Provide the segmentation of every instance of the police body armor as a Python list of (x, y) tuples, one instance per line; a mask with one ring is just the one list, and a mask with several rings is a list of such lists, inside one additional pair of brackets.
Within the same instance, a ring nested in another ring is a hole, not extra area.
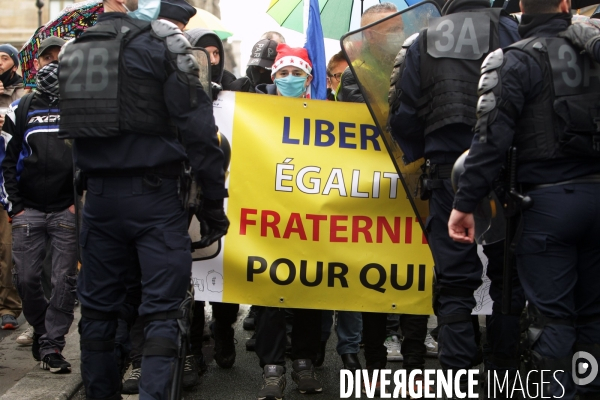
[(447, 125), (459, 123), (473, 126), (477, 123), (476, 110), (478, 98), (476, 89), (480, 74), (480, 68), (485, 55), (499, 47), (499, 23), (502, 9), (479, 9), (475, 10), (450, 14), (440, 18), (432, 19), (429, 28), (419, 35), (421, 61), (420, 65), (422, 96), (417, 102), (418, 116), (424, 120), (426, 135)]
[(526, 103), (517, 122), (515, 145), (519, 150), (518, 161), (548, 160), (569, 157), (600, 157), (600, 65), (587, 56), (582, 54), (564, 38), (534, 38), (521, 41), (509, 47), (506, 51), (523, 51), (536, 59), (542, 70), (545, 83), (541, 93), (534, 102)]
[(130, 74), (124, 63), (123, 52), (132, 39), (145, 32), (150, 31), (152, 35), (165, 41), (168, 51), (167, 76), (176, 71), (178, 78), (188, 81), (190, 88), (190, 101), (195, 104), (196, 85), (199, 85), (197, 60), (191, 55), (191, 46), (176, 26), (168, 21), (154, 21), (150, 23), (129, 18), (122, 18), (109, 21), (103, 21), (90, 28), (81, 36), (65, 46), (60, 56), (61, 67), (59, 76), (61, 105), (61, 118), (59, 138), (73, 138), (112, 137), (128, 133), (138, 133), (158, 135), (176, 136), (177, 132), (170, 120), (164, 99), (163, 88), (164, 83), (154, 79), (136, 77)]

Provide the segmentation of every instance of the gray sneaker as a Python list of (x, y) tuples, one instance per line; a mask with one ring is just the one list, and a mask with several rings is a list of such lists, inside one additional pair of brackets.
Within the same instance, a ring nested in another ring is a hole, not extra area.
[(283, 395), (286, 385), (286, 381), (285, 370), (283, 366), (275, 365), (265, 365), (263, 372), (263, 385), (257, 396), (257, 400), (279, 400), (283, 399)]
[(428, 333), (425, 339), (424, 343), (426, 347), (426, 356), (429, 357), (437, 357), (438, 355), (438, 343), (433, 338), (430, 333)]
[(386, 338), (384, 344), (387, 349), (387, 361), (402, 361), (403, 357), (401, 351), (401, 343), (396, 335), (393, 335)]
[(19, 327), (17, 320), (13, 315), (10, 315), (6, 314), (8, 315), (3, 315), (1, 319), (1, 328), (4, 330), (13, 330)]
[(123, 383), (121, 391), (122, 394), (139, 394), (139, 383), (141, 376), (141, 365), (133, 365), (129, 376)]
[(310, 359), (299, 359), (293, 361), (292, 379), (297, 384), (299, 392), (302, 394), (311, 393), (322, 393), (322, 384), (317, 379), (315, 373), (314, 368)]

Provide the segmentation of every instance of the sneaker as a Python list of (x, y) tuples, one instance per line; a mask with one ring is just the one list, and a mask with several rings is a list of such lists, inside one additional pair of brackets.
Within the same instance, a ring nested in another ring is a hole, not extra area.
[(199, 382), (199, 374), (197, 365), (196, 360), (194, 355), (189, 355), (185, 357), (183, 374), (182, 383), (183, 388), (187, 389), (196, 386)]
[(249, 351), (255, 351), (256, 339), (256, 333), (253, 333), (252, 337), (246, 340), (246, 350)]
[(71, 365), (60, 353), (56, 351), (55, 353), (46, 354), (40, 364), (40, 368), (47, 370), (53, 373), (71, 373)]
[(121, 392), (123, 394), (139, 394), (139, 384), (141, 376), (141, 365), (137, 365), (133, 364), (129, 377), (123, 382)]
[(426, 352), (426, 356), (431, 357), (437, 357), (438, 355), (438, 344), (431, 335), (432, 334), (428, 333), (425, 339)]
[(40, 343), (39, 341), (42, 335), (41, 334), (33, 333), (32, 351), (32, 355), (35, 361), (41, 361), (40, 352)]
[(403, 357), (401, 353), (401, 343), (396, 335), (393, 335), (386, 338), (384, 344), (387, 349), (387, 361), (402, 361)]
[(10, 315), (6, 314), (8, 315), (3, 315), (1, 321), (1, 328), (7, 330), (13, 330), (19, 327), (17, 320), (14, 316)]
[(256, 312), (254, 306), (251, 306), (246, 317), (244, 318), (243, 323), (243, 329), (251, 331), (255, 330), (255, 324)]
[(236, 356), (234, 330), (231, 326), (227, 326), (223, 327), (218, 324), (215, 324), (214, 341), (215, 339), (214, 352), (214, 359), (218, 366), (225, 369), (231, 368), (234, 364)]
[(29, 326), (26, 330), (19, 335), (16, 340), (17, 344), (24, 346), (31, 346), (33, 343), (34, 332), (32, 326)]
[(283, 395), (286, 385), (286, 381), (285, 370), (283, 366), (275, 365), (265, 365), (263, 372), (263, 385), (258, 393), (257, 398), (259, 400), (279, 400), (283, 399)]
[(317, 380), (312, 363), (310, 359), (299, 359), (293, 361), (292, 365), (293, 369), (291, 374), (293, 381), (297, 384), (299, 392), (302, 394), (311, 393), (322, 393), (322, 384)]

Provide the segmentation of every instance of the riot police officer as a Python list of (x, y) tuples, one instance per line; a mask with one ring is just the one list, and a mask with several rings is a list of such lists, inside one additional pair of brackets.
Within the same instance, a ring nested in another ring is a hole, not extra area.
[[(551, 370), (542, 396), (550, 395), (567, 399), (574, 398), (576, 383), (580, 398), (599, 398), (600, 381), (597, 377), (597, 361), (600, 357), (600, 295), (598, 289), (600, 251), (597, 238), (600, 233), (600, 216), (597, 205), (600, 199), (600, 135), (597, 130), (600, 113), (600, 66), (558, 34), (571, 24), (571, 0), (521, 0), (523, 15), (519, 30), (523, 40), (506, 49), (491, 53), (483, 64), (479, 89), (478, 118), (473, 141), (459, 184), (448, 226), (450, 236), (459, 243), (472, 243), (474, 226), (472, 213), (478, 201), (490, 190), (491, 182), (503, 165), (508, 148), (513, 146), (516, 153), (516, 179), (521, 196), (527, 196), (534, 202), (529, 208), (521, 210), (515, 251), (518, 271), (527, 300), (530, 325), (527, 334), (531, 348), (530, 355), (534, 370)], [(583, 379), (572, 380), (574, 353), (587, 352), (589, 365), (596, 365), (596, 371)], [(600, 53), (593, 39), (589, 49), (597, 60)]]
[[(435, 264), (436, 284), (434, 290), (434, 307), (440, 327), (438, 338), (440, 363), (445, 370), (456, 370), (469, 368), (478, 363), (481, 357), (476, 343), (478, 327), (472, 323), (471, 312), (475, 305), (474, 291), (480, 286), (483, 269), (475, 244), (456, 244), (447, 236), (447, 224), (454, 196), (450, 175), (454, 162), (470, 145), (473, 136), (472, 129), (476, 122), (477, 84), (481, 63), (488, 53), (502, 46), (507, 46), (518, 40), (517, 23), (499, 9), (491, 9), (489, 0), (447, 0), (442, 10), (443, 17), (431, 20), (428, 29), (407, 39), (399, 56), (401, 75), (391, 92), (396, 95), (390, 113), (390, 127), (395, 138), (412, 162), (425, 155), (428, 167), (428, 188), (430, 215), (425, 224)], [(518, 363), (517, 355), (519, 326), (518, 312), (525, 302), (516, 287), (513, 301), (514, 315), (503, 318), (500, 312), (500, 298), (496, 299), (494, 326), (488, 326), (488, 332), (493, 331), (498, 333), (491, 341), (496, 357), (488, 363), (488, 368), (517, 371)], [(490, 270), (502, 272), (502, 246), (497, 244), (487, 249)]]
[(114, 354), (114, 341), (118, 313), (126, 301), (128, 271), (136, 267), (138, 258), (142, 277), (142, 303), (138, 309), (146, 324), (140, 388), (140, 399), (167, 399), (171, 391), (173, 365), (181, 352), (180, 331), (185, 313), (180, 307), (190, 286), (191, 272), (191, 243), (188, 233), (188, 214), (182, 204), (185, 188), (181, 179), (182, 163), (187, 160), (204, 196), (201, 214), (205, 245), (226, 233), (229, 223), (223, 211), (223, 198), (228, 195), (224, 186), (223, 153), (219, 148), (212, 110), (212, 103), (199, 82), (198, 64), (191, 54), (189, 43), (175, 25), (167, 21), (155, 21), (159, 8), (155, 0), (147, 2), (138, 10), (136, 0), (104, 0), (105, 13), (99, 16), (97, 24), (65, 48), (61, 55), (60, 87), (63, 112), (59, 131), (63, 137), (74, 138), (75, 162), (86, 175), (87, 192), (80, 238), (83, 265), (78, 284), (82, 316), (79, 327), (81, 340), (81, 371), (88, 399), (120, 399), (120, 378)]

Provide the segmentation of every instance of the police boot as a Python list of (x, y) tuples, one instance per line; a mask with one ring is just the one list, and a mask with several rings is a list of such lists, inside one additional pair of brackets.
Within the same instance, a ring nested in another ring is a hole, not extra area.
[(236, 354), (234, 339), (234, 329), (229, 325), (225, 325), (221, 324), (217, 321), (215, 321), (214, 326), (215, 353), (214, 358), (217, 364), (222, 368), (228, 369), (234, 365)]

